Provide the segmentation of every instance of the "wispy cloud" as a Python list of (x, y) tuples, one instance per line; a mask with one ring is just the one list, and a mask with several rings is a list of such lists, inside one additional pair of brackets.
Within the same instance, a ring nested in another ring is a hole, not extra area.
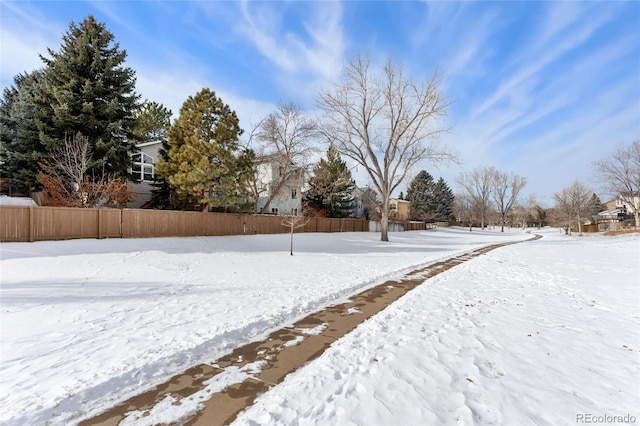
[(304, 31), (296, 31), (290, 27), (285, 27), (283, 23), (284, 15), (287, 11), (287, 6), (280, 3), (256, 3), (245, 1), (241, 3), (242, 20), (236, 26), (236, 32), (246, 38), (282, 75), (283, 84), (292, 78), (299, 82), (301, 77), (307, 78), (313, 85), (319, 81), (329, 81), (335, 78), (340, 71), (346, 46), (344, 38), (342, 19), (342, 5), (338, 2), (308, 3), (305, 15), (300, 17)]
[(133, 33), (138, 33), (138, 35), (142, 35), (141, 29), (126, 19), (125, 20), (126, 14), (122, 13), (122, 10), (115, 8), (113, 3), (97, 0), (89, 0), (89, 3), (98, 11), (103, 15), (108, 18), (110, 22), (117, 23), (120, 27), (128, 30)]
[[(477, 117), (503, 100), (508, 100), (512, 97), (512, 93), (520, 86), (537, 87), (530, 82), (539, 80), (543, 76), (541, 72), (565, 54), (577, 48), (586, 41), (603, 25), (611, 20), (611, 14), (598, 12), (579, 22), (571, 30), (567, 30), (563, 36), (550, 40), (542, 45), (538, 43), (530, 49), (524, 49), (520, 57), (521, 66), (516, 65), (516, 70), (495, 91), (493, 95), (483, 101), (471, 114), (472, 119)], [(549, 30), (545, 29), (543, 35), (548, 37)], [(560, 29), (556, 28), (556, 32)]]
[(419, 80), (429, 76), (437, 64), (445, 97), (453, 101), (448, 118), (456, 127), (441, 140), (462, 154), (462, 166), (441, 165), (441, 174), (454, 188), (456, 175), (462, 170), (491, 165), (530, 177), (527, 191), (550, 195), (575, 179), (590, 180), (589, 165), (613, 144), (626, 143), (640, 136), (640, 71), (639, 54), (640, 5), (636, 2), (460, 2), (440, 1), (392, 3), (386, 2), (283, 1), (279, 2), (161, 1), (113, 2), (83, 1), (69, 2), (1, 2), (0, 75), (3, 86), (11, 84), (14, 74), (42, 67), (38, 54), (46, 54), (47, 46), (57, 50), (70, 21), (92, 14), (105, 23), (128, 54), (127, 64), (137, 72), (137, 89), (143, 97), (165, 104), (176, 116), (185, 99), (208, 86), (237, 112), (246, 131), (275, 108), (277, 101), (294, 101), (309, 110), (318, 91), (338, 78), (345, 59), (358, 51), (371, 54), (374, 69), (387, 58), (403, 65), (407, 74)]
[(46, 53), (47, 44), (45, 40), (35, 34), (31, 34), (18, 32), (13, 28), (9, 28), (3, 25), (0, 31), (1, 46), (0, 61), (2, 65), (0, 68), (0, 80), (3, 86), (8, 86), (12, 84), (13, 78), (16, 75), (23, 72), (30, 72), (36, 69), (43, 67), (43, 63), (38, 55)]

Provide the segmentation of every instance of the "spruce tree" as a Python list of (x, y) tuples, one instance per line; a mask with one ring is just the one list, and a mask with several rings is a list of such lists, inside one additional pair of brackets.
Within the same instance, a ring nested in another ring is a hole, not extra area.
[(429, 173), (422, 169), (414, 178), (409, 185), (406, 198), (410, 203), (410, 212), (409, 216), (411, 220), (424, 221), (431, 221), (435, 219), (434, 208), (434, 183), (433, 178)]
[(168, 182), (175, 194), (174, 205), (185, 208), (198, 203), (205, 212), (211, 207), (215, 210), (240, 210), (249, 197), (249, 182), (252, 176), (254, 155), (252, 151), (239, 148), (238, 140), (243, 131), (239, 126), (238, 116), (207, 87), (185, 101), (181, 108), (179, 117), (168, 130), (168, 146), (167, 159), (159, 158), (156, 167), (156, 172)]
[(591, 198), (589, 201), (588, 212), (593, 216), (594, 216), (603, 211), (607, 209), (606, 208), (601, 201), (601, 200), (597, 195), (596, 193), (593, 193)]
[(128, 177), (131, 164), (130, 153), (135, 152), (135, 112), (140, 98), (135, 92), (135, 71), (124, 65), (127, 54), (115, 41), (114, 35), (108, 31), (105, 24), (97, 22), (93, 16), (89, 16), (79, 24), (72, 22), (63, 37), (63, 41), (59, 51), (48, 49), (49, 58), (40, 55), (45, 64), (44, 80), (35, 99), (40, 113), (38, 121), (42, 144), (51, 152), (63, 144), (66, 136), (79, 134), (88, 138), (94, 156), (88, 174), (100, 178), (103, 172), (114, 177)]
[(355, 183), (345, 161), (343, 161), (334, 146), (330, 146), (327, 152), (327, 159), (322, 158), (314, 168), (314, 174), (309, 181), (309, 189), (306, 194), (306, 199), (313, 204), (317, 210), (326, 210), (326, 216), (339, 218), (349, 216), (353, 209), (353, 192), (355, 188)]
[(40, 189), (37, 177), (39, 162), (48, 156), (48, 152), (45, 146), (41, 144), (37, 125), (38, 109), (34, 102), (34, 98), (43, 79), (43, 71), (39, 70), (31, 73), (20, 74), (14, 77), (14, 86), (5, 89), (0, 104), (0, 164), (1, 176), (11, 178), (11, 184), (18, 192), (27, 194), (31, 189)]
[(453, 192), (441, 176), (435, 184), (433, 192), (434, 210), (434, 219), (439, 222), (446, 222), (454, 219), (455, 217), (453, 212), (455, 197)]

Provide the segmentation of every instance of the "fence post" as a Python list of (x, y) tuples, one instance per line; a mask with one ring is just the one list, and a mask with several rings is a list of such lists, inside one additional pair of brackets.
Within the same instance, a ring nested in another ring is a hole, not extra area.
[(29, 242), (33, 242), (34, 240), (34, 221), (33, 206), (29, 206)]
[(101, 229), (102, 213), (102, 209), (98, 208), (98, 212), (97, 217), (98, 218), (97, 223), (98, 228), (97, 231), (97, 235), (98, 239), (101, 239), (102, 237)]

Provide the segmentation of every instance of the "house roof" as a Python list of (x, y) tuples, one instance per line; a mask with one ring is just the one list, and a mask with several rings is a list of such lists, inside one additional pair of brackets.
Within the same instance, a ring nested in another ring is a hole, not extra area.
[(403, 200), (395, 198), (390, 198), (389, 201), (390, 202), (405, 203), (409, 204), (410, 202), (406, 200)]
[[(265, 155), (264, 155), (256, 157), (255, 162), (259, 164), (266, 163), (277, 163), (281, 164), (284, 156), (280, 154), (276, 153), (273, 154)], [(291, 164), (293, 165), (292, 161)]]
[(598, 220), (598, 219), (602, 220), (617, 219), (618, 217), (618, 213), (624, 213), (622, 209), (623, 208), (614, 208), (612, 209), (606, 210), (598, 213), (598, 214), (593, 216), (594, 219)]
[(160, 144), (163, 142), (159, 140), (155, 140), (157, 141), (143, 142), (145, 143), (136, 144), (137, 147), (144, 147), (153, 145)]

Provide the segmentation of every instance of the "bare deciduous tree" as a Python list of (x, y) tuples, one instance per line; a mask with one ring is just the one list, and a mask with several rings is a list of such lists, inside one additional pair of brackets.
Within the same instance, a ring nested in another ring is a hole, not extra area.
[(100, 205), (110, 207), (123, 207), (134, 198), (134, 194), (129, 190), (124, 179), (107, 177), (103, 175), (99, 178), (87, 176), (88, 165), (91, 161), (91, 153), (88, 138), (79, 135), (75, 137), (66, 137), (63, 145), (53, 153), (49, 159), (41, 162), (38, 177), (39, 182), (43, 185), (43, 191), (50, 199), (50, 204), (57, 206), (93, 207)]
[(55, 165), (66, 177), (72, 184), (77, 192), (85, 178), (86, 173), (88, 169), (88, 164), (91, 158), (91, 150), (89, 146), (89, 138), (79, 134), (74, 137), (65, 137), (65, 143), (57, 149), (56, 149), (51, 157), (51, 163)]
[(553, 196), (556, 202), (554, 212), (554, 220), (555, 224), (563, 227), (569, 236), (571, 233), (571, 229), (574, 225), (578, 226), (579, 235), (582, 236), (582, 223), (588, 214), (590, 197), (593, 191), (585, 186), (580, 181), (576, 181), (569, 186)]
[(456, 220), (469, 226), (469, 231), (472, 231), (473, 224), (477, 219), (479, 211), (479, 207), (474, 199), (468, 194), (460, 194), (455, 196), (453, 209)]
[(478, 208), (480, 216), (481, 228), (484, 229), (488, 212), (491, 207), (491, 196), (493, 188), (493, 179), (496, 172), (495, 168), (490, 167), (476, 169), (471, 172), (463, 172), (459, 177), (457, 181), (474, 201)]
[(516, 203), (519, 194), (526, 184), (526, 178), (513, 173), (500, 172), (496, 170), (494, 170), (492, 178), (493, 194), (493, 198), (499, 214), (500, 216), (501, 228), (501, 232), (504, 232), (504, 226), (506, 222), (506, 217)]
[[(296, 229), (303, 227), (309, 222), (310, 218), (305, 215), (303, 211), (299, 211), (294, 205), (295, 205), (292, 198), (288, 214), (284, 216), (281, 225), (289, 228), (290, 232), (290, 255), (293, 256), (293, 247), (294, 233)], [(298, 168), (296, 173), (292, 175), (290, 180), (294, 181), (297, 188), (301, 188), (306, 174), (304, 168)]]
[(316, 150), (314, 142), (318, 137), (318, 127), (315, 121), (305, 115), (301, 107), (292, 103), (281, 103), (275, 112), (271, 113), (258, 124), (252, 133), (251, 139), (255, 139), (259, 145), (255, 148), (258, 163), (278, 164), (278, 172), (270, 176), (257, 173), (255, 179), (251, 184), (251, 189), (256, 202), (257, 210), (259, 197), (266, 195), (266, 203), (262, 207), (265, 212), (273, 200), (289, 182), (296, 179), (298, 171), (305, 168), (309, 162), (309, 158)]
[(537, 228), (540, 229), (545, 218), (545, 209), (541, 207), (535, 195), (536, 194), (530, 194), (527, 200), (525, 208), (527, 212), (527, 216), (533, 223), (537, 224)]
[(329, 90), (322, 90), (317, 100), (318, 107), (326, 113), (323, 131), (328, 141), (334, 145), (340, 154), (353, 160), (364, 168), (382, 199), (381, 212), (381, 241), (388, 241), (389, 197), (404, 180), (411, 169), (423, 160), (438, 161), (455, 159), (454, 155), (437, 144), (439, 134), (447, 130), (439, 120), (446, 112), (449, 105), (440, 92), (440, 81), (436, 73), (428, 80), (416, 83), (404, 75), (402, 67), (387, 60), (380, 76), (370, 69), (370, 58), (358, 56), (346, 65), (341, 82)]
[(635, 226), (640, 228), (640, 139), (635, 141), (628, 146), (619, 147), (610, 158), (601, 160), (596, 163), (596, 168), (601, 177), (606, 189), (611, 192), (613, 196), (619, 196), (622, 201), (627, 205), (632, 207), (634, 211)]

